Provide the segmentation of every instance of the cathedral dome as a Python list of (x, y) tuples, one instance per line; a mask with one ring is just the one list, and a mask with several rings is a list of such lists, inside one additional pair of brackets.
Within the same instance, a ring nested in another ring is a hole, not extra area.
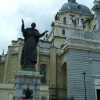
[(82, 13), (91, 14), (91, 13), (90, 9), (86, 6), (81, 4), (76, 3), (76, 0), (68, 0), (68, 3), (63, 4), (62, 8), (61, 9), (62, 13), (63, 11), (67, 11), (69, 9), (73, 11), (79, 12), (80, 10)]

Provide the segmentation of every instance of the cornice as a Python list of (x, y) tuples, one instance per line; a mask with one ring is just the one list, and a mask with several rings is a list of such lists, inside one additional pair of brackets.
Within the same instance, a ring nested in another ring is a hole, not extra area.
[(79, 44), (70, 43), (65, 45), (64, 52), (68, 50), (69, 49), (74, 49), (87, 51), (91, 52), (95, 52), (100, 53), (100, 47), (91, 46)]
[(51, 42), (50, 41), (46, 41), (39, 39), (38, 46), (40, 42), (44, 43), (48, 43), (51, 44)]
[(62, 37), (63, 36), (54, 36), (52, 40), (50, 41), (52, 42), (56, 39), (54, 38), (65, 39), (66, 39), (66, 36)]
[(93, 5), (95, 6), (91, 9), (94, 11), (98, 10), (99, 8), (100, 10), (100, 4), (98, 5)]
[(15, 90), (15, 88), (0, 88), (0, 90)]
[(17, 38), (17, 40), (19, 40), (23, 41), (25, 40), (21, 38)]
[(18, 57), (18, 53), (14, 53), (13, 52), (12, 57)]
[(50, 53), (41, 52), (43, 53), (41, 53), (40, 51), (39, 55), (42, 56), (46, 57), (44, 56), (49, 57), (50, 55)]
[(68, 11), (58, 12), (58, 14), (70, 13), (77, 14), (81, 15), (79, 14), (91, 17), (93, 14), (88, 14), (80, 12), (73, 11), (71, 10), (66, 10)]

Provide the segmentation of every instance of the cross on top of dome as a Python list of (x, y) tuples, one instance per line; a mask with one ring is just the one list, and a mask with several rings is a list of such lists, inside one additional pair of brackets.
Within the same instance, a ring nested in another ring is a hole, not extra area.
[(76, 0), (68, 0), (68, 2), (72, 3), (76, 3)]

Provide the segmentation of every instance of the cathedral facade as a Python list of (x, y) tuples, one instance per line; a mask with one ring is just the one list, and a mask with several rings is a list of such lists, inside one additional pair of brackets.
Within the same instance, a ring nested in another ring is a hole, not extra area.
[[(39, 40), (37, 47), (38, 56), (37, 57), (37, 63), (35, 67), (37, 72), (39, 72), (43, 76), (41, 80), (40, 93), (40, 100), (44, 99), (43, 98), (52, 100), (56, 99), (57, 100), (73, 99), (74, 100), (83, 100), (87, 97), (87, 100), (100, 100), (100, 0), (95, 0), (94, 2), (94, 6), (92, 9), (95, 13), (96, 14), (92, 14), (90, 9), (87, 6), (83, 5), (77, 3), (76, 0), (68, 0), (68, 3), (65, 3), (57, 13), (55, 16), (55, 20), (51, 25), (51, 31), (49, 35), (50, 36), (46, 35), (45, 40)], [(15, 73), (17, 73), (21, 68), (20, 62), (21, 52), (23, 47), (24, 41), (22, 38), (18, 38), (17, 40), (13, 40), (11, 46), (8, 46), (8, 50), (7, 55), (3, 55), (3, 53), (0, 57), (0, 100), (13, 100), (14, 98), (16, 84), (15, 83)], [(85, 77), (84, 75), (85, 72)]]

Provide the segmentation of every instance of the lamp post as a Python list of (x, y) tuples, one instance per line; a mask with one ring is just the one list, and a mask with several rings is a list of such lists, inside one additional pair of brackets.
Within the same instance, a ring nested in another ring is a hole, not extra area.
[(85, 94), (85, 100), (87, 100), (86, 95), (86, 88), (85, 79), (86, 73), (84, 73), (86, 72), (82, 73), (84, 77), (84, 82)]

